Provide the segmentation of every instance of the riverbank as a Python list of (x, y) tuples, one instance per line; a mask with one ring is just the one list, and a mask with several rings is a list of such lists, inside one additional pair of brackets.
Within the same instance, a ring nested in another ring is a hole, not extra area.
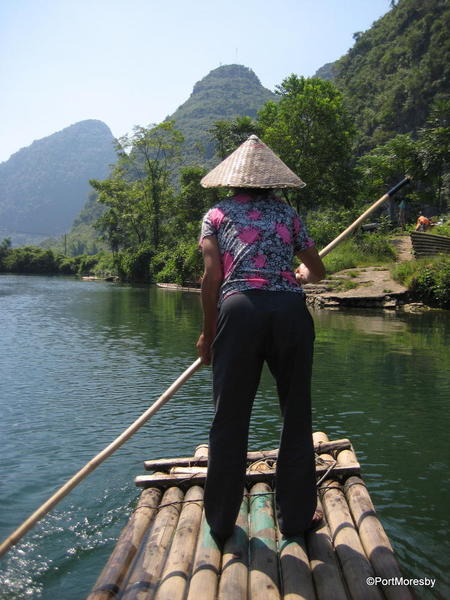
[[(408, 289), (396, 282), (392, 278), (389, 270), (376, 267), (369, 267), (362, 269), (351, 269), (335, 274), (332, 279), (327, 279), (317, 284), (305, 284), (304, 289), (308, 305), (318, 308), (341, 308), (346, 307), (396, 309), (408, 303)], [(181, 286), (170, 283), (156, 283), (157, 287), (169, 290), (200, 293), (200, 287)]]
[[(382, 252), (369, 252), (371, 246), (376, 246), (377, 239), (373, 237), (364, 240), (367, 252), (362, 252), (361, 248), (345, 242), (333, 253), (331, 263), (327, 262), (330, 254), (325, 259), (330, 276), (318, 284), (305, 286), (308, 304), (318, 308), (379, 308), (389, 310), (408, 310), (413, 302), (415, 312), (420, 300), (422, 307), (430, 306), (444, 308), (450, 308), (449, 292), (450, 288), (450, 263), (448, 258), (436, 259), (435, 264), (430, 266), (432, 258), (414, 260), (410, 236), (405, 234), (383, 241)], [(107, 267), (111, 258), (104, 254), (95, 257), (81, 256), (70, 258), (62, 256), (55, 257), (49, 250), (25, 248), (5, 250), (6, 254), (0, 262), (0, 273), (44, 275), (75, 275), (86, 281), (106, 281), (123, 283), (122, 279)], [(155, 285), (168, 289), (199, 293), (199, 285), (192, 284), (158, 283)], [(149, 283), (152, 278), (149, 272), (146, 278), (135, 282)], [(399, 267), (393, 272), (395, 264)]]
[[(304, 286), (307, 304), (312, 307), (322, 309), (361, 308), (380, 308), (384, 310), (395, 310), (414, 313), (430, 310), (430, 308), (421, 302), (414, 302), (410, 300), (407, 288), (399, 284), (393, 280), (388, 270), (376, 268), (371, 268), (345, 271), (336, 275), (333, 280), (325, 280), (319, 284), (309, 284)], [(157, 287), (168, 290), (187, 292), (200, 293), (200, 287), (191, 287), (168, 283), (158, 283)], [(345, 286), (346, 282), (354, 283), (356, 287), (346, 291), (338, 291), (342, 281)], [(357, 270), (359, 275), (354, 275)], [(370, 280), (365, 278), (370, 276)]]
[[(355, 308), (364, 308), (416, 312), (426, 311), (437, 304), (431, 301), (430, 306), (415, 296), (408, 286), (394, 279), (393, 267), (400, 264), (411, 265), (415, 264), (410, 235), (401, 235), (391, 239), (390, 243), (395, 249), (395, 262), (349, 268), (330, 274), (328, 278), (316, 284), (305, 284), (304, 289), (308, 305), (315, 308), (326, 309)], [(171, 283), (158, 283), (157, 286), (165, 289), (200, 293), (200, 286), (183, 286)]]
[(379, 308), (391, 310), (398, 309), (408, 303), (408, 289), (404, 286), (393, 280), (389, 270), (381, 267), (366, 267), (345, 270), (335, 274), (332, 279), (328, 279), (316, 284), (306, 284), (304, 288), (308, 304), (318, 308), (343, 308), (347, 307), (368, 308)]

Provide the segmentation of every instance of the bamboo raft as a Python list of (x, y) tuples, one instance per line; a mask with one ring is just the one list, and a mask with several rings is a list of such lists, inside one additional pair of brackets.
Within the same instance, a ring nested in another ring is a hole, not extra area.
[[(368, 492), (360, 474), (360, 467), (349, 439), (329, 441), (325, 433), (314, 433), (319, 506), (323, 508), (324, 518), (318, 527), (304, 536), (286, 539), (280, 533), (276, 521), (273, 490), (277, 450), (249, 452), (246, 486), (234, 533), (221, 549), (214, 541), (203, 513), (203, 487), (207, 466), (207, 445), (198, 446), (193, 457), (145, 461), (145, 468), (154, 473), (136, 477), (135, 484), (143, 489), (137, 505), (87, 600), (125, 599), (130, 600), (282, 600), (382, 600), (410, 599), (414, 597), (406, 585), (392, 585), (393, 578), (401, 578), (401, 572), (389, 540), (377, 516)], [(380, 578), (378, 585), (368, 585), (367, 578)]]

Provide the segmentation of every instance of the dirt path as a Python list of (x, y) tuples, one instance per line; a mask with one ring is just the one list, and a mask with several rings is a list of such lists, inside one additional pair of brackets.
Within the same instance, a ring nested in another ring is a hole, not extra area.
[(396, 249), (397, 253), (397, 258), (396, 262), (401, 262), (411, 260), (413, 259), (412, 246), (411, 239), (409, 235), (405, 235), (391, 240)]
[[(387, 309), (395, 309), (406, 302), (407, 288), (393, 280), (389, 269), (380, 266), (349, 269), (336, 273), (332, 277), (316, 285), (306, 285), (305, 290), (308, 302), (313, 305), (321, 307), (336, 307), (345, 306), (368, 307), (379, 307)], [(413, 259), (411, 242), (409, 236), (400, 236), (392, 241), (398, 253), (397, 263)]]

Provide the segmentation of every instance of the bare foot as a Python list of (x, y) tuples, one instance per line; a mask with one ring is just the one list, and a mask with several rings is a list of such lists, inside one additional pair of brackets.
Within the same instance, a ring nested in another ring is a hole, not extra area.
[(311, 522), (309, 526), (305, 530), (304, 532), (293, 533), (291, 534), (282, 532), (285, 538), (292, 538), (300, 536), (314, 530), (322, 524), (323, 516), (323, 511), (320, 509), (316, 509)]
[(316, 509), (310, 525), (307, 530), (308, 531), (314, 530), (315, 529), (322, 523), (323, 517), (323, 511), (320, 509)]

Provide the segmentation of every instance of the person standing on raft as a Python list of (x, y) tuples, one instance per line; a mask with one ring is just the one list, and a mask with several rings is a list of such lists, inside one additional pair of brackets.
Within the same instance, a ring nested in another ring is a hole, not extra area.
[[(276, 470), (276, 503), (280, 530), (286, 538), (301, 534), (319, 522), (323, 516), (316, 508), (316, 482), (312, 432), (310, 387), (313, 355), (314, 325), (306, 305), (301, 283), (321, 281), (325, 274), (324, 265), (297, 212), (275, 194), (276, 189), (294, 187), (303, 188), (306, 184), (296, 175), (256, 136), (252, 135), (234, 152), (201, 180), (202, 187), (225, 187), (233, 189), (233, 194), (209, 210), (203, 218), (200, 241), (204, 262), (202, 285), (203, 329), (197, 343), (198, 352), (204, 364), (212, 364), (215, 413), (209, 436), (209, 456), (204, 501), (206, 518), (214, 535), (222, 542), (232, 534), (241, 503), (245, 480), (248, 434), (251, 411), (265, 360), (276, 381), (283, 424)], [(293, 269), (294, 255), (303, 262), (294, 274)]]

